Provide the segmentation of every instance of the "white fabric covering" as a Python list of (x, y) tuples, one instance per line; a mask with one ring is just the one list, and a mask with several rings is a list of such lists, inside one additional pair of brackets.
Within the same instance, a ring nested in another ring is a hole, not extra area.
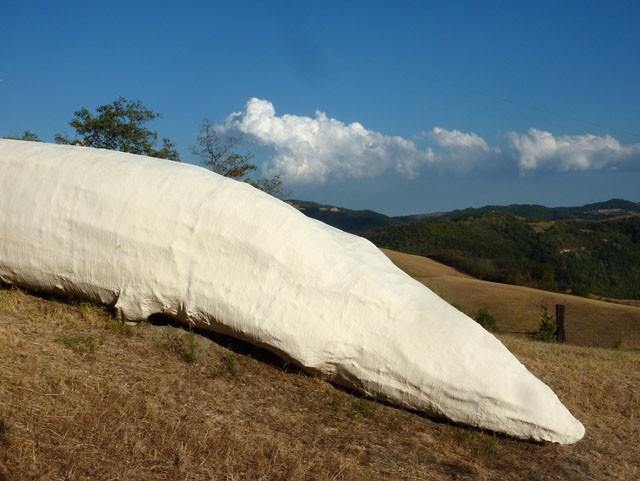
[(396, 267), (370, 242), (306, 217), (292, 207), (243, 183), (224, 178), (200, 167), (105, 150), (0, 139), (0, 280), (6, 283), (110, 304), (123, 319), (141, 320), (160, 312), (197, 326), (232, 335), (271, 350), (307, 370), (380, 399), (458, 422), (528, 439), (572, 443), (583, 437), (584, 429), (547, 386), (537, 379), (491, 334)]

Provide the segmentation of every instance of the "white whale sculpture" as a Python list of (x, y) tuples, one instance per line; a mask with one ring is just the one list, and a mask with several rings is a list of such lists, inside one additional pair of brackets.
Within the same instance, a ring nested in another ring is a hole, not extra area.
[(396, 267), (370, 242), (306, 217), (292, 207), (243, 183), (227, 179), (199, 167), (106, 150), (0, 139), (0, 280), (7, 283), (110, 304), (122, 318), (140, 321), (157, 312), (263, 346), (311, 372), (318, 373), (337, 384), (353, 387), (375, 398), (457, 422), (526, 439), (571, 443), (581, 439), (585, 430), (544, 383), (538, 380), (491, 334)]

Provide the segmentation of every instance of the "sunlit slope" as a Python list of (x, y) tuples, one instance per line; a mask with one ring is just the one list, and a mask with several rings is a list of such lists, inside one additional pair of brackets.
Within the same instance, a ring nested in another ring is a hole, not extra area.
[(275, 481), (350, 481), (559, 480), (635, 480), (640, 469), (640, 423), (636, 422), (640, 406), (640, 352), (543, 343), (508, 334), (497, 335), (528, 369), (555, 390), (586, 427), (585, 437), (577, 444), (561, 446), (514, 441), (510, 438), (441, 422), (347, 393), (314, 376), (306, 376), (258, 348), (207, 332), (149, 323), (128, 326), (111, 318), (106, 310), (91, 304), (41, 298), (13, 289), (0, 290), (0, 480), (48, 481), (61, 479), (150, 481), (188, 479), (192, 481), (269, 479)]
[(640, 349), (640, 308), (631, 306), (523, 287), (478, 280), (428, 258), (384, 249), (382, 250), (396, 265), (434, 291), (450, 303), (472, 316), (481, 308), (487, 308), (496, 319), (498, 330), (504, 332), (532, 332), (538, 328), (540, 321), (540, 306), (547, 306), (550, 313), (555, 313), (555, 304), (564, 304), (566, 308), (567, 342), (574, 344), (608, 347), (617, 346), (627, 349)]

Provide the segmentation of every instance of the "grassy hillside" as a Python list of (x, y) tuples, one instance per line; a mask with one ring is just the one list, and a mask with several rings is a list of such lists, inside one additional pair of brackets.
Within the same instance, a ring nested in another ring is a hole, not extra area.
[(505, 333), (529, 333), (538, 329), (540, 322), (540, 306), (546, 306), (550, 313), (555, 313), (555, 304), (564, 304), (566, 308), (567, 342), (578, 345), (608, 347), (616, 346), (623, 349), (640, 350), (640, 307), (636, 306), (585, 298), (524, 287), (479, 280), (427, 258), (388, 250), (384, 250), (388, 257), (399, 267), (437, 293), (446, 300), (472, 317), (482, 308), (486, 308), (495, 317), (498, 331)]
[(227, 338), (147, 323), (127, 327), (109, 317), (101, 308), (88, 304), (70, 304), (5, 289), (0, 291), (0, 480), (12, 480), (228, 480), (511, 480), (534, 479), (555, 480), (634, 479), (640, 469), (640, 423), (636, 422), (640, 406), (640, 352), (538, 343), (511, 336), (499, 337), (529, 369), (552, 387), (567, 406), (586, 426), (586, 438), (573, 446), (521, 442), (441, 422), (364, 399), (282, 365), (270, 355)]

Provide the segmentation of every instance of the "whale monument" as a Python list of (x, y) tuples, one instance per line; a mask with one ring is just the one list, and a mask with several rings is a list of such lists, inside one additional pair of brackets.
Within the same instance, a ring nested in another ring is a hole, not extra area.
[(368, 241), (304, 216), (291, 206), (244, 183), (227, 179), (200, 167), (114, 151), (4, 139), (0, 141), (0, 282), (60, 295), (97, 301), (113, 307), (121, 319), (143, 320), (154, 314), (163, 314), (192, 325), (233, 336), (268, 349), (307, 371), (380, 400), (434, 416), (519, 438), (568, 444), (583, 438), (584, 429), (549, 388), (526, 369), (493, 335), (402, 271)]

